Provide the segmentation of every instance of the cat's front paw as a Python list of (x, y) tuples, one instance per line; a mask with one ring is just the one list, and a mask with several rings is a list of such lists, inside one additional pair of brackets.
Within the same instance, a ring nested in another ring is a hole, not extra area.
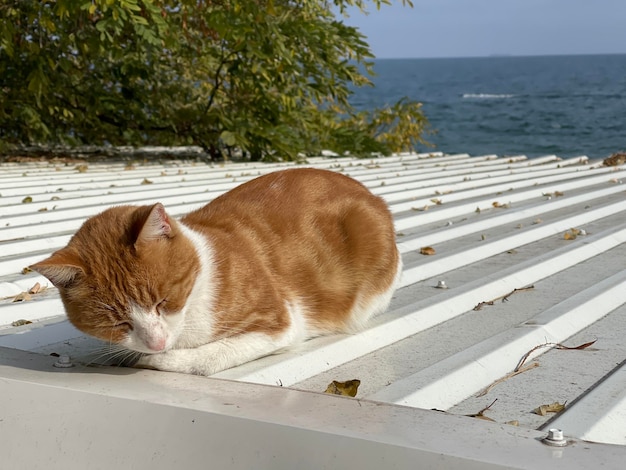
[(184, 356), (183, 351), (179, 350), (173, 350), (155, 354), (148, 354), (141, 357), (133, 366), (138, 368), (185, 373), (193, 373), (193, 371), (189, 364), (189, 362)]

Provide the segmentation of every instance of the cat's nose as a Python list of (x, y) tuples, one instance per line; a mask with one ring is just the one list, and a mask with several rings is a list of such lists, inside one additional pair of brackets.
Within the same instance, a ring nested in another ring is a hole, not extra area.
[(157, 352), (162, 352), (165, 350), (166, 346), (166, 339), (163, 335), (159, 337), (153, 338), (149, 338), (145, 341), (147, 346), (150, 350), (159, 353)]

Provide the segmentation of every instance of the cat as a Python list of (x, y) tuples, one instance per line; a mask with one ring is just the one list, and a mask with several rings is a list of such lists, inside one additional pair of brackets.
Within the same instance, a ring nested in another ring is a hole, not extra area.
[(206, 376), (294, 346), (314, 336), (360, 330), (370, 317), (386, 310), (400, 279), (403, 264), (396, 246), (393, 219), (385, 202), (349, 176), (325, 170), (302, 168), (273, 172), (244, 183), (178, 220), (169, 216), (160, 202), (150, 206), (117, 206), (87, 220), (64, 248), (30, 267), (48, 278), (59, 290), (68, 318), (80, 331), (143, 355), (134, 366)]

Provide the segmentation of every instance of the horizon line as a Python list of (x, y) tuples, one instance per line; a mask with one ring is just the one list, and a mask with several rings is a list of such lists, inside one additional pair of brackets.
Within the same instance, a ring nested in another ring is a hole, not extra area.
[(504, 53), (498, 54), (479, 55), (437, 56), (415, 56), (395, 57), (391, 56), (387, 57), (375, 56), (372, 58), (375, 60), (397, 60), (418, 59), (422, 60), (433, 59), (470, 59), (503, 58), (514, 58), (537, 57), (558, 57), (581, 56), (615, 56), (626, 55), (626, 52), (599, 52), (595, 53), (564, 53), (526, 54), (508, 54)]

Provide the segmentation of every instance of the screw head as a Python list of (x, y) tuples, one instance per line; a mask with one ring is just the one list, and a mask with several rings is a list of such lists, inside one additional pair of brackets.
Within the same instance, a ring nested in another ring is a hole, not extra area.
[(436, 286), (436, 288), (442, 289), (446, 289), (449, 287), (445, 284), (447, 283), (443, 280), (439, 280)]
[(73, 365), (70, 357), (66, 355), (61, 355), (58, 359), (53, 365), (54, 367), (61, 368), (66, 368), (73, 367)]
[(548, 435), (541, 441), (547, 445), (559, 447), (563, 447), (567, 445), (567, 441), (564, 437), (562, 429), (552, 428), (548, 430)]

